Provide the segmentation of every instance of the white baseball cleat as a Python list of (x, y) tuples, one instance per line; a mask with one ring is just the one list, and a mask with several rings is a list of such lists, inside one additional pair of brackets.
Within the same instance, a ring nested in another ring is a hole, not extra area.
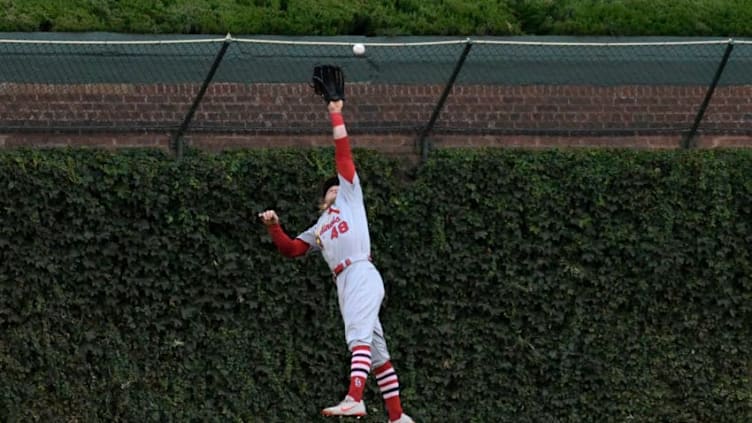
[(354, 401), (354, 399), (348, 395), (342, 402), (334, 406), (323, 409), (320, 413), (324, 416), (342, 416), (361, 417), (366, 416), (366, 408), (363, 401)]
[(414, 423), (414, 420), (409, 416), (403, 413), (400, 418), (394, 421), (390, 421), (390, 423)]

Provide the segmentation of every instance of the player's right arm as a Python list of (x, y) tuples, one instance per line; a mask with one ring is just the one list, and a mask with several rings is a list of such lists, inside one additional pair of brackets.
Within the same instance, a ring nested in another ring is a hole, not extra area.
[(258, 214), (259, 217), (266, 227), (275, 245), (280, 253), (285, 256), (291, 258), (305, 255), (310, 248), (309, 244), (297, 238), (293, 239), (288, 236), (281, 227), (278, 216), (274, 210), (267, 210)]

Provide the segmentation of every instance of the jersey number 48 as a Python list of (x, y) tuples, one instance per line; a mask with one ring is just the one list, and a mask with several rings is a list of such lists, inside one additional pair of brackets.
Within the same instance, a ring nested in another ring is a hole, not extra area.
[(349, 228), (346, 221), (341, 221), (338, 225), (333, 228), (332, 227), (331, 235), (330, 239), (336, 239), (339, 235), (341, 233), (346, 233), (349, 229)]

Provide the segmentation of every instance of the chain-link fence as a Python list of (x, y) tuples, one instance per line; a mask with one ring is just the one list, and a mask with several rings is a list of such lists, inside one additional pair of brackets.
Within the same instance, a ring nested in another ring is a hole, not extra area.
[[(689, 148), (696, 134), (703, 132), (752, 134), (752, 40), (630, 39), (626, 42), (611, 39), (533, 38), (481, 38), (477, 39), (321, 37), (267, 38), (167, 36), (152, 37), (105, 34), (56, 35), (57, 40), (34, 33), (21, 40), (7, 33), (0, 42), (0, 131), (64, 131), (95, 133), (99, 131), (170, 132), (176, 151), (182, 152), (182, 137), (190, 132), (279, 133), (320, 132), (327, 124), (317, 113), (319, 102), (308, 86), (313, 65), (332, 62), (344, 68), (348, 83), (348, 124), (354, 131), (413, 134), (422, 145), (433, 134), (599, 134), (674, 134)], [(366, 53), (358, 57), (351, 52), (354, 43), (365, 43)]]

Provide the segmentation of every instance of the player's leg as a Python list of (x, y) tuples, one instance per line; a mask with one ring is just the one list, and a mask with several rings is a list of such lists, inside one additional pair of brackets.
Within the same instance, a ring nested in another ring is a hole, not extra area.
[[(341, 404), (323, 410), (322, 414), (330, 416), (339, 415), (365, 415), (365, 409), (362, 400), (367, 378), (372, 366), (371, 347), (374, 326), (378, 320), (378, 314), (384, 294), (383, 283), (377, 271), (368, 262), (368, 266), (351, 266), (337, 281), (340, 306), (345, 328), (346, 341), (351, 352), (350, 383), (347, 396)], [(354, 410), (360, 414), (348, 414)]]
[(362, 397), (366, 381), (372, 365), (372, 346), (374, 329), (378, 322), (378, 316), (384, 295), (383, 283), (378, 272), (370, 263), (364, 262), (362, 266), (357, 266), (349, 271), (346, 279), (344, 313), (346, 339), (349, 347), (352, 352), (351, 369), (351, 382), (348, 394), (357, 400)]
[(390, 422), (402, 422), (406, 423), (413, 422), (411, 418), (403, 413), (400, 396), (398, 375), (392, 365), (382, 327), (380, 321), (377, 321), (372, 340), (373, 372), (383, 398)]

